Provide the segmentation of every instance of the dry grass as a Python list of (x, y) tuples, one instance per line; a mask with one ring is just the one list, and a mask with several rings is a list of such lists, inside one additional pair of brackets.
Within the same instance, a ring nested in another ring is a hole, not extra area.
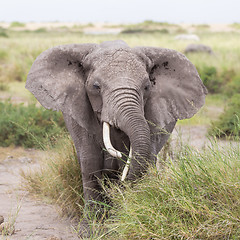
[(31, 193), (35, 195), (39, 196), (46, 200), (57, 204), (61, 206), (62, 212), (65, 215), (70, 216), (74, 218), (80, 218), (82, 214), (83, 210), (83, 191), (81, 179), (81, 175), (80, 166), (78, 162), (73, 144), (69, 137), (65, 136), (66, 137), (61, 138), (55, 148), (47, 150), (47, 155), (40, 163), (40, 169), (27, 172), (22, 172), (22, 176), (24, 179), (25, 184), (24, 185), (27, 190)]

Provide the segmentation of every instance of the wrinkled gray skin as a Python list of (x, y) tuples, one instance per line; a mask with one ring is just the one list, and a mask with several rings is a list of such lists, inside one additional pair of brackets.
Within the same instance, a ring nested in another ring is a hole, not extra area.
[(211, 48), (211, 47), (208, 46), (203, 44), (190, 44), (185, 48), (184, 52), (185, 54), (190, 53), (197, 53), (201, 52), (204, 53), (213, 54), (213, 52)]
[(178, 119), (183, 119), (192, 117), (204, 103), (205, 96), (207, 92), (195, 68), (185, 56), (173, 50), (150, 47), (142, 47), (130, 48), (124, 41), (112, 41), (99, 44), (78, 44), (58, 46), (43, 52), (35, 61), (30, 71), (27, 79), (26, 88), (31, 91), (45, 108), (62, 111), (67, 127), (74, 142), (81, 167), (85, 201), (91, 200), (102, 201), (102, 195), (98, 192), (101, 190), (99, 182), (105, 173), (110, 178), (117, 179), (122, 171), (126, 157), (119, 159), (113, 157), (104, 149), (102, 133), (102, 125), (104, 121), (111, 125), (111, 141), (116, 149), (127, 155), (131, 143), (133, 151), (133, 157), (127, 177), (128, 180), (134, 180), (145, 171), (147, 162), (155, 162), (157, 154), (165, 144)]

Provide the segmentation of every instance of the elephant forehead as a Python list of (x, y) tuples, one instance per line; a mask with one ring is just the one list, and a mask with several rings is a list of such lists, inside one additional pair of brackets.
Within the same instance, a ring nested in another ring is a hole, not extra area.
[(131, 75), (131, 77), (137, 77), (142, 75), (146, 71), (146, 67), (144, 63), (133, 53), (127, 50), (119, 49), (118, 50), (105, 52), (104, 54), (99, 55), (95, 62), (95, 69), (96, 69), (98, 73), (103, 73), (105, 78), (107, 76), (109, 77), (125, 75)]

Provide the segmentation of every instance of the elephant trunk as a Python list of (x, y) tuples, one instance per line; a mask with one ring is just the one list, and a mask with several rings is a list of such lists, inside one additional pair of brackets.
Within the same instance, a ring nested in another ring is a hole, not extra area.
[(130, 179), (134, 179), (140, 175), (145, 171), (147, 166), (147, 162), (149, 162), (150, 148), (150, 132), (149, 127), (143, 115), (144, 114), (138, 114), (131, 111), (126, 115), (124, 123), (122, 126), (119, 126), (120, 129), (128, 135), (132, 149), (132, 158), (131, 160), (129, 172), (127, 178)]
[[(120, 93), (116, 94), (118, 96), (112, 102), (114, 106), (113, 111), (115, 119), (113, 121), (115, 126), (124, 132), (129, 138), (132, 150), (132, 156), (129, 173), (128, 172), (127, 178), (133, 180), (140, 175), (145, 171), (147, 166), (147, 162), (149, 162), (150, 148), (150, 130), (147, 122), (144, 116), (143, 105), (139, 95), (134, 91), (128, 91), (128, 93), (125, 92), (121, 94)], [(117, 150), (113, 149), (113, 151), (118, 152)]]

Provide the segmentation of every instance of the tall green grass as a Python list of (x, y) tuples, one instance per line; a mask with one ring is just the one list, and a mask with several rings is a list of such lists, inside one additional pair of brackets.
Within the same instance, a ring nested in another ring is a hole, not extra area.
[(209, 130), (209, 134), (215, 136), (219, 138), (227, 138), (231, 137), (235, 138), (240, 136), (240, 119), (239, 121), (240, 113), (240, 94), (234, 94), (228, 101), (223, 113), (221, 114), (217, 120), (213, 121), (212, 120), (211, 126)]
[(223, 148), (219, 147), (217, 142), (213, 142), (212, 146), (201, 152), (194, 151), (188, 147), (182, 148), (175, 157), (174, 161), (167, 163), (164, 162), (165, 167), (159, 170), (155, 168), (150, 168), (148, 173), (143, 179), (133, 186), (127, 183), (121, 188), (116, 185), (110, 190), (113, 203), (112, 216), (107, 220), (106, 225), (108, 229), (108, 237), (105, 239), (117, 239), (121, 240), (126, 239), (239, 239), (240, 233), (240, 149), (239, 145), (231, 145)]

